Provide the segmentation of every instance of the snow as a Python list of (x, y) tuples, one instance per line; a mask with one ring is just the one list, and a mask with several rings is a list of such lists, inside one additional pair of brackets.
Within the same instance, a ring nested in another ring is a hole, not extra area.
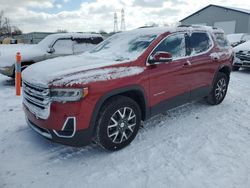
[(109, 38), (98, 45), (92, 51), (88, 52), (78, 55), (73, 56), (61, 57), (44, 61), (33, 65), (27, 68), (23, 73), (23, 79), (27, 82), (40, 85), (46, 87), (53, 83), (53, 81), (67, 76), (68, 75), (74, 74), (77, 72), (82, 72), (93, 69), (101, 68), (114, 65), (131, 62), (139, 57), (150, 43), (160, 34), (166, 32), (166, 28), (148, 28), (146, 29), (138, 29), (126, 32), (119, 33)]
[(250, 51), (250, 41), (248, 41), (246, 42), (235, 47), (234, 46), (234, 50), (235, 52), (242, 51)]
[(62, 86), (60, 85), (70, 86), (76, 84), (86, 84), (92, 82), (102, 81), (116, 79), (130, 76), (135, 75), (137, 75), (143, 72), (145, 68), (133, 66), (131, 67), (127, 67), (109, 68), (105, 68), (97, 70), (93, 70), (87, 71), (83, 73), (78, 73), (69, 75), (65, 77), (64, 75), (62, 78), (57, 78), (57, 80), (53, 82), (53, 85), (56, 86)]
[(238, 8), (236, 7), (224, 6), (223, 7), (231, 9), (242, 12), (249, 14), (250, 14), (250, 10), (248, 9)]
[(223, 187), (232, 188), (245, 188), (250, 187), (250, 122), (250, 100), (249, 96), (250, 86), (250, 70), (243, 70), (232, 73), (228, 93), (223, 103), (217, 106), (210, 106), (203, 101), (199, 101), (174, 109), (145, 122), (144, 127), (140, 129), (136, 139), (127, 147), (120, 151), (111, 153), (102, 151), (94, 144), (81, 148), (74, 148), (53, 143), (39, 136), (27, 126), (21, 104), (21, 98), (14, 96), (15, 91), (13, 81), (4, 76), (0, 75), (0, 153), (0, 188), (42, 188), (52, 184), (54, 188), (79, 187), (90, 187), (94, 188), (105, 187), (172, 187), (219, 188)]
[(53, 34), (49, 35), (43, 39), (43, 40), (38, 43), (39, 46), (44, 48), (47, 49), (49, 45), (53, 44), (54, 42), (60, 38), (71, 38), (75, 39), (84, 38), (99, 37), (103, 37), (99, 34), (83, 33), (60, 33), (56, 34)]
[(213, 58), (220, 59), (224, 57), (228, 57), (229, 56), (233, 53), (232, 50), (229, 50), (225, 52), (214, 52), (210, 54), (210, 57)]
[(41, 85), (39, 86), (47, 87), (51, 84), (53, 84), (53, 81), (62, 78), (67, 79), (68, 74), (71, 77), (72, 74), (81, 73), (84, 77), (84, 72), (82, 71), (87, 71), (93, 69), (101, 68), (112, 65), (126, 63), (126, 61), (115, 61), (111, 59), (106, 59), (103, 57), (96, 57), (89, 53), (83, 53), (83, 54), (71, 56), (64, 57), (60, 57), (55, 59), (48, 60), (38, 63), (35, 64), (29, 67), (22, 72), (23, 80), (32, 84)]
[(16, 61), (16, 54), (17, 52), (21, 52), (22, 57), (22, 61), (27, 61), (31, 60), (36, 57), (41, 57), (41, 54), (43, 54), (47, 51), (46, 50), (44, 51), (37, 46), (38, 45), (22, 44), (17, 44), (9, 45), (2, 44), (4, 45), (0, 45), (0, 67), (12, 66)]
[(237, 34), (228, 34), (227, 37), (230, 43), (231, 44), (232, 44), (236, 43), (241, 42), (242, 38), (244, 35), (244, 33), (239, 33)]
[[(103, 37), (99, 34), (79, 33), (63, 33), (59, 34), (53, 34), (49, 35), (37, 44), (22, 44), (4, 45), (0, 45), (0, 67), (12, 66), (15, 62), (16, 52), (20, 52), (22, 57), (22, 61), (36, 61), (34, 62), (40, 61), (49, 57), (48, 53), (47, 55), (47, 50), (50, 45), (54, 43), (57, 39), (62, 38), (84, 38), (99, 37)], [(77, 45), (76, 48), (76, 53), (82, 52), (91, 49), (92, 45), (87, 45), (85, 46), (81, 45)], [(64, 44), (64, 48), (57, 49), (60, 51), (59, 55), (62, 55), (65, 51), (66, 49)], [(84, 48), (83, 47), (80, 52), (79, 48), (83, 46)], [(71, 49), (71, 54), (73, 54), (73, 52)], [(66, 54), (70, 52), (66, 51)], [(73, 44), (70, 45), (73, 46)]]
[(175, 31), (190, 30), (188, 31), (197, 30), (205, 30), (210, 32), (214, 31), (211, 27), (201, 26), (194, 27), (177, 27), (179, 28), (171, 27), (162, 27), (142, 28), (124, 32), (119, 33), (112, 36), (107, 39), (98, 45), (92, 50), (76, 56), (71, 56), (55, 58), (37, 63), (27, 68), (23, 73), (23, 79), (28, 82), (32, 84), (36, 84), (45, 87), (49, 87), (56, 80), (78, 72), (83, 72), (92, 69), (96, 69), (105, 67), (124, 63), (128, 63), (137, 59), (145, 50), (152, 42), (158, 36), (166, 32)]

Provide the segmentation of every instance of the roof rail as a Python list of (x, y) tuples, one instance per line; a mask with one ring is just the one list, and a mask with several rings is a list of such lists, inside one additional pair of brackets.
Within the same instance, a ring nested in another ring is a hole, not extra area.
[(136, 29), (148, 28), (155, 27), (157, 26), (141, 26), (143, 27), (139, 27)]

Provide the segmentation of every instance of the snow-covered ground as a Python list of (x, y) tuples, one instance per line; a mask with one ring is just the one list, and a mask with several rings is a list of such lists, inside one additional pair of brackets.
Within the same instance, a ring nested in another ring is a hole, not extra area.
[(239, 72), (233, 72), (227, 97), (221, 105), (215, 106), (209, 106), (203, 101), (195, 102), (170, 111), (156, 117), (144, 123), (144, 127), (140, 129), (139, 134), (130, 146), (120, 151), (111, 153), (102, 151), (95, 144), (82, 148), (74, 148), (52, 143), (39, 136), (26, 125), (20, 98), (15, 97), (13, 81), (4, 76), (0, 76), (0, 187), (16, 188), (51, 187), (55, 188), (82, 187), (132, 187), (136, 188), (143, 187), (162, 187), (213, 188), (232, 187), (246, 188), (250, 187), (250, 71), (244, 70)]

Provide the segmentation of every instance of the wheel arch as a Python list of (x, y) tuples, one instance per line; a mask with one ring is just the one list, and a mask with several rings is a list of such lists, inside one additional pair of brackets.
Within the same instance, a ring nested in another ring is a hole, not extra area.
[(147, 120), (150, 115), (150, 113), (147, 99), (145, 95), (145, 91), (141, 86), (133, 85), (134, 86), (129, 86), (122, 88), (116, 89), (109, 92), (102, 96), (98, 101), (95, 106), (94, 113), (93, 111), (91, 121), (89, 126), (92, 130), (93, 136), (95, 135), (96, 131), (96, 124), (99, 112), (103, 105), (110, 99), (116, 96), (125, 96), (130, 98), (134, 100), (139, 106), (141, 110), (142, 116), (142, 120)]
[(215, 73), (211, 87), (212, 88), (215, 82), (216, 78), (218, 74), (219, 73), (223, 73), (227, 75), (228, 79), (228, 82), (230, 80), (230, 76), (232, 69), (230, 66), (226, 65), (222, 66), (220, 66)]

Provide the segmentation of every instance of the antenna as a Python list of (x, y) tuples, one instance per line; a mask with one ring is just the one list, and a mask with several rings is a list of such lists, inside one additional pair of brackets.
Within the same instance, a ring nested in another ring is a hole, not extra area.
[(114, 27), (113, 32), (118, 32), (118, 21), (117, 14), (115, 11), (114, 16)]
[(125, 12), (123, 8), (121, 11), (121, 28), (120, 29), (121, 31), (125, 31), (126, 30), (125, 23)]

